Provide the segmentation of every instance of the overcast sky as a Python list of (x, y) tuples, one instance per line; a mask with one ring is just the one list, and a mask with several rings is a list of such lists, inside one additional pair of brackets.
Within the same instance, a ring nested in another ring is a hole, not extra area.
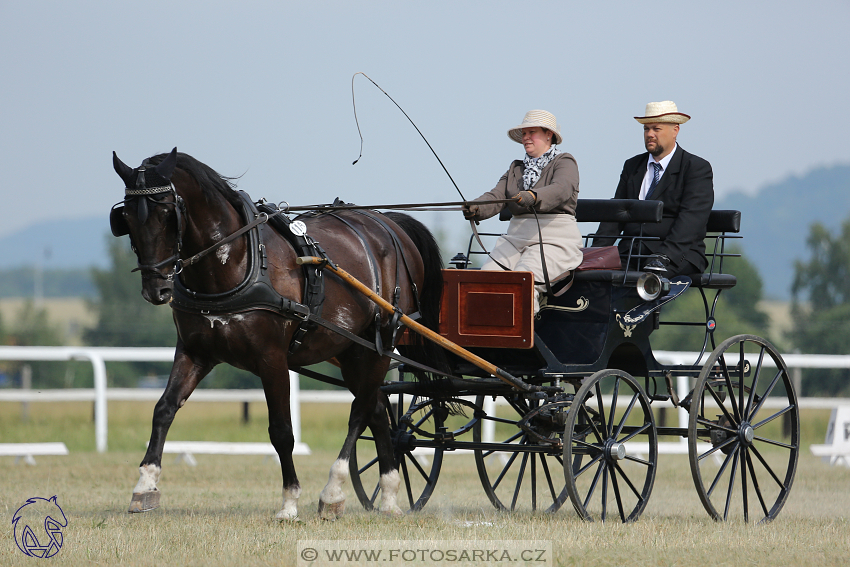
[[(488, 191), (523, 149), (505, 135), (530, 109), (543, 108), (557, 115), (565, 139), (560, 148), (573, 154), (579, 163), (581, 198), (611, 198), (624, 160), (642, 151), (641, 126), (634, 121), (649, 101), (672, 100), (693, 119), (680, 129), (679, 145), (711, 161), (718, 197), (737, 189), (752, 192), (771, 182), (821, 166), (850, 161), (848, 79), (850, 6), (847, 1), (697, 2), (441, 2), (283, 2), (279, 1), (201, 2), (0, 1), (0, 159), (3, 167), (0, 237), (42, 220), (100, 215), (106, 232), (110, 205), (123, 198), (121, 181), (112, 170), (111, 151), (135, 168), (145, 157), (177, 147), (228, 176), (244, 175), (238, 185), (253, 197), (299, 204), (330, 202), (336, 197), (361, 204), (458, 200), (457, 192), (421, 138), (394, 105), (362, 76), (355, 81), (358, 115), (365, 141), (363, 158), (353, 167), (360, 143), (352, 111), (352, 74), (365, 71), (401, 105), (428, 139), (467, 199)], [(452, 231), (465, 228), (460, 212), (433, 216), (432, 223)]]

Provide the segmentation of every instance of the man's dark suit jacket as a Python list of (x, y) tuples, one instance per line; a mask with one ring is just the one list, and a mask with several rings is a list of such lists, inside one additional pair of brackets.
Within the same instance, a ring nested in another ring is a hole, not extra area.
[[(707, 266), (704, 241), (707, 223), (713, 204), (713, 176), (710, 163), (678, 146), (650, 200), (660, 200), (664, 202), (662, 222), (657, 224), (649, 223), (643, 225), (644, 235), (660, 237), (662, 241), (645, 241), (644, 245), (650, 254), (665, 254), (671, 261), (670, 274), (694, 273), (687, 261), (701, 273)], [(648, 153), (644, 153), (625, 161), (614, 199), (638, 199), (642, 182), (647, 170)], [(613, 237), (594, 237), (593, 246), (606, 246), (614, 244), (616, 235), (633, 236), (640, 234), (640, 225), (636, 223), (615, 223), (600, 223), (597, 234)], [(628, 252), (629, 241), (620, 242), (620, 251), (623, 258)]]

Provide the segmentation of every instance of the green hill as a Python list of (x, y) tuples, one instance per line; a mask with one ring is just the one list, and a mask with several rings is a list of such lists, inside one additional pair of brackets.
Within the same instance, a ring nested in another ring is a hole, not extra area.
[(765, 295), (773, 299), (790, 299), (794, 259), (808, 259), (808, 252), (805, 243), (811, 223), (819, 221), (831, 230), (837, 230), (843, 220), (850, 216), (850, 165), (837, 165), (814, 169), (800, 177), (792, 176), (777, 183), (765, 186), (753, 195), (734, 193), (715, 201), (714, 209), (736, 209), (742, 212), (741, 246), (749, 259), (756, 265), (764, 281)]

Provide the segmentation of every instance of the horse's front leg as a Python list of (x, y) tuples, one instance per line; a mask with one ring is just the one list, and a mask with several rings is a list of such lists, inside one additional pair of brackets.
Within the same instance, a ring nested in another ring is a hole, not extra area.
[(161, 457), (167, 433), (173, 421), (177, 411), (185, 402), (201, 380), (210, 370), (212, 366), (195, 363), (179, 346), (165, 391), (155, 406), (152, 423), (152, 431), (147, 451), (139, 467), (140, 477), (134, 490), (128, 512), (133, 513), (151, 511), (159, 506), (160, 494), (157, 485), (161, 472)]
[(291, 420), (289, 372), (285, 354), (281, 353), (277, 360), (268, 355), (259, 371), (265, 394), (269, 415), (269, 438), (280, 459), (283, 484), (283, 499), (282, 508), (275, 514), (278, 520), (298, 520), (297, 502), (302, 490), (296, 473), (292, 454), (295, 442)]

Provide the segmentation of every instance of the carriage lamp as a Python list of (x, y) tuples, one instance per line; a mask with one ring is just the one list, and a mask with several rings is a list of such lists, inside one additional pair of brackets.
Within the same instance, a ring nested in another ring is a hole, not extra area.
[(656, 299), (664, 293), (666, 294), (670, 289), (670, 282), (666, 278), (662, 278), (654, 273), (645, 272), (637, 279), (636, 287), (638, 294), (643, 301), (652, 301)]
[(453, 268), (458, 269), (466, 269), (470, 264), (468, 257), (462, 253), (458, 253), (448, 262)]

